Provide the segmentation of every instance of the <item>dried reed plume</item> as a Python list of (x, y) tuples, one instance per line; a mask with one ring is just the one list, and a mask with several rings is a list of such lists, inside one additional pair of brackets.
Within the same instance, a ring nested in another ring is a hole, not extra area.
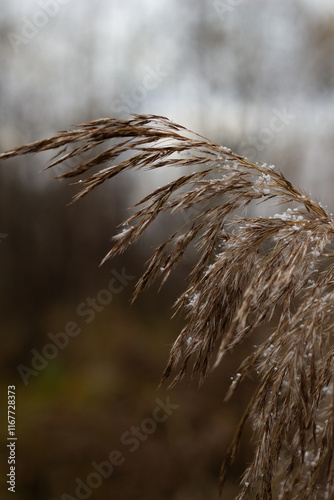
[[(321, 205), (296, 188), (272, 166), (254, 163), (160, 116), (136, 115), (127, 120), (102, 119), (79, 125), (73, 130), (58, 133), (53, 137), (1, 154), (1, 159), (53, 149), (62, 148), (48, 168), (77, 157), (79, 164), (57, 178), (81, 177), (81, 190), (73, 199), (78, 200), (103, 182), (126, 170), (179, 167), (181, 174), (177, 179), (155, 190), (135, 205), (133, 215), (125, 222), (123, 231), (115, 237), (115, 244), (102, 262), (122, 252), (135, 242), (159, 214), (189, 212), (188, 221), (156, 249), (134, 291), (134, 298), (160, 277), (163, 284), (190, 244), (194, 242), (198, 258), (189, 277), (189, 286), (176, 301), (176, 310), (185, 314), (186, 324), (174, 344), (162, 380), (174, 373), (171, 386), (180, 381), (191, 364), (192, 377), (198, 375), (202, 381), (211, 369), (220, 363), (225, 354), (261, 325), (267, 326), (267, 337), (242, 363), (225, 398), (229, 399), (246, 375), (254, 372), (258, 384), (225, 458), (221, 471), (221, 484), (225, 483), (226, 469), (235, 458), (244, 425), (250, 420), (254, 431), (254, 457), (242, 478), (238, 500), (248, 497), (259, 499), (295, 499), (334, 498), (334, 436), (333, 347), (330, 335), (334, 319), (333, 262), (334, 255), (329, 247), (334, 237), (334, 221)], [(271, 217), (244, 217), (244, 210), (249, 204), (270, 201), (281, 205), (282, 212)], [(92, 158), (82, 161), (81, 155), (110, 139), (114, 139), (112, 145)], [(275, 328), (267, 325), (276, 311), (279, 318)], [(131, 152), (131, 158), (117, 160), (122, 153)], [(100, 169), (90, 176), (84, 175), (96, 165)]]

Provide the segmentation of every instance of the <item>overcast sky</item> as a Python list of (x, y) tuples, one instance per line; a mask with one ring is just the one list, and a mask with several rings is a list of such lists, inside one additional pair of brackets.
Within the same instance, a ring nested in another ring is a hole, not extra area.
[(0, 80), (0, 146), (2, 150), (23, 142), (35, 140), (76, 123), (104, 116), (126, 117), (130, 113), (149, 113), (162, 114), (246, 155), (255, 160), (275, 163), (290, 178), (332, 206), (333, 165), (334, 69), (333, 59), (334, 35), (334, 4), (328, 0), (269, 1), (221, 0), (204, 1), (184, 0), (116, 0), (93, 2), (86, 0), (2, 0), (0, 26), (1, 43), (0, 56), (1, 69)]

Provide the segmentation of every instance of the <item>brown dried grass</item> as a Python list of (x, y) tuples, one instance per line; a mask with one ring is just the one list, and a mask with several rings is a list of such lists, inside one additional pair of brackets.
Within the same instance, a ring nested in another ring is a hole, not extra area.
[[(74, 198), (75, 202), (105, 181), (126, 170), (177, 167), (182, 169), (179, 178), (153, 191), (133, 207), (133, 214), (124, 224), (123, 231), (115, 237), (115, 244), (103, 261), (123, 252), (140, 237), (147, 227), (162, 213), (176, 214), (186, 210), (190, 213), (187, 222), (156, 249), (134, 291), (134, 298), (159, 278), (163, 284), (190, 244), (194, 242), (198, 257), (189, 277), (189, 285), (175, 303), (176, 310), (184, 314), (186, 323), (172, 348), (162, 381), (174, 374), (171, 386), (180, 381), (191, 364), (192, 377), (198, 375), (202, 381), (211, 369), (220, 363), (225, 354), (262, 325), (268, 325), (275, 312), (280, 315), (276, 326), (242, 363), (225, 399), (230, 398), (247, 374), (255, 372), (258, 384), (223, 463), (220, 478), (223, 485), (227, 469), (235, 457), (245, 422), (249, 420), (254, 428), (254, 456), (242, 479), (238, 500), (251, 496), (257, 499), (297, 499), (332, 498), (334, 494), (334, 424), (333, 349), (331, 334), (333, 326), (333, 303), (334, 253), (329, 249), (334, 236), (334, 221), (321, 205), (293, 185), (270, 165), (254, 163), (160, 116), (136, 115), (126, 121), (108, 118), (78, 125), (74, 130), (60, 132), (56, 136), (0, 154), (0, 159), (48, 150), (62, 148), (47, 169), (77, 157), (79, 164), (57, 177), (62, 179), (83, 176), (79, 193)], [(242, 212), (249, 204), (268, 201), (283, 205), (283, 212), (272, 217), (244, 217)], [(80, 156), (110, 139), (115, 142), (104, 151), (82, 162)], [(132, 157), (116, 162), (121, 154), (131, 151)], [(87, 177), (90, 169), (97, 166), (100, 170)]]

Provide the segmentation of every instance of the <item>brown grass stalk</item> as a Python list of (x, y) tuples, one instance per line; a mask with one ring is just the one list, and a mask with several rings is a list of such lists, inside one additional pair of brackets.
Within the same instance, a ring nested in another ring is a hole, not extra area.
[[(250, 497), (260, 499), (295, 499), (334, 498), (334, 436), (333, 345), (331, 336), (334, 316), (333, 255), (330, 246), (334, 237), (334, 221), (321, 205), (293, 185), (272, 166), (254, 163), (160, 116), (136, 115), (127, 120), (107, 118), (78, 125), (75, 129), (58, 133), (53, 137), (0, 154), (0, 159), (61, 148), (60, 152), (47, 168), (51, 168), (71, 158), (78, 158), (78, 165), (59, 175), (59, 179), (82, 177), (75, 202), (105, 181), (126, 170), (179, 167), (180, 177), (152, 192), (133, 207), (133, 213), (124, 224), (122, 232), (114, 237), (115, 244), (102, 262), (126, 250), (160, 214), (189, 211), (187, 222), (161, 244), (152, 255), (146, 270), (136, 285), (134, 298), (159, 278), (164, 283), (190, 244), (195, 243), (197, 259), (189, 277), (188, 287), (177, 300), (174, 307), (185, 316), (185, 325), (172, 348), (162, 381), (173, 375), (171, 385), (181, 381), (188, 368), (203, 381), (211, 368), (219, 364), (227, 352), (253, 333), (261, 325), (266, 326), (276, 312), (279, 316), (276, 326), (242, 363), (225, 398), (230, 398), (247, 374), (255, 372), (258, 384), (222, 466), (221, 479), (223, 484), (227, 468), (236, 455), (243, 427), (246, 421), (251, 421), (254, 429), (254, 457), (243, 476), (238, 500)], [(281, 212), (273, 216), (246, 217), (243, 210), (252, 204), (269, 202), (281, 205)], [(114, 140), (112, 145), (92, 158), (81, 161), (79, 156), (110, 140)], [(118, 160), (119, 156), (132, 151), (131, 158)], [(98, 171), (90, 175), (92, 167), (98, 167)]]

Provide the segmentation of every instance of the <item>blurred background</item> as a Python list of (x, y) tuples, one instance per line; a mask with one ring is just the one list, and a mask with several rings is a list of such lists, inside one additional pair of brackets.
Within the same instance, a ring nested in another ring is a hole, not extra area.
[[(16, 385), (17, 500), (95, 499), (116, 498), (155, 500), (218, 499), (219, 466), (256, 381), (248, 380), (228, 404), (222, 402), (235, 368), (255, 340), (250, 339), (223, 362), (200, 388), (186, 381), (172, 390), (157, 387), (173, 342), (182, 327), (182, 318), (170, 319), (172, 304), (185, 285), (190, 263), (187, 259), (158, 295), (153, 288), (130, 306), (131, 293), (152, 250), (169, 228), (169, 223), (159, 227), (123, 256), (98, 268), (98, 264), (111, 246), (110, 239), (129, 212), (125, 209), (162, 178), (131, 173), (104, 185), (76, 204), (67, 206), (77, 187), (50, 179), (57, 171), (39, 173), (50, 157), (48, 153), (2, 162), (0, 170), (0, 326), (1, 336), (1, 471), (3, 498), (10, 497), (7, 488), (7, 385)], [(40, 139), (78, 123), (109, 116), (125, 118), (132, 113), (159, 113), (251, 159), (274, 164), (289, 178), (333, 210), (334, 96), (334, 4), (327, 0), (298, 0), (293, 2), (274, 0), (139, 0), (99, 0), (2, 0), (0, 19), (0, 152)], [(237, 461), (231, 469), (222, 498), (234, 499), (239, 479), (252, 451), (246, 436)], [(111, 278), (116, 278), (117, 293), (106, 292)], [(113, 469), (108, 468), (113, 450), (120, 451)], [(159, 423), (151, 416), (168, 416)], [(96, 469), (103, 461), (105, 469)]]

